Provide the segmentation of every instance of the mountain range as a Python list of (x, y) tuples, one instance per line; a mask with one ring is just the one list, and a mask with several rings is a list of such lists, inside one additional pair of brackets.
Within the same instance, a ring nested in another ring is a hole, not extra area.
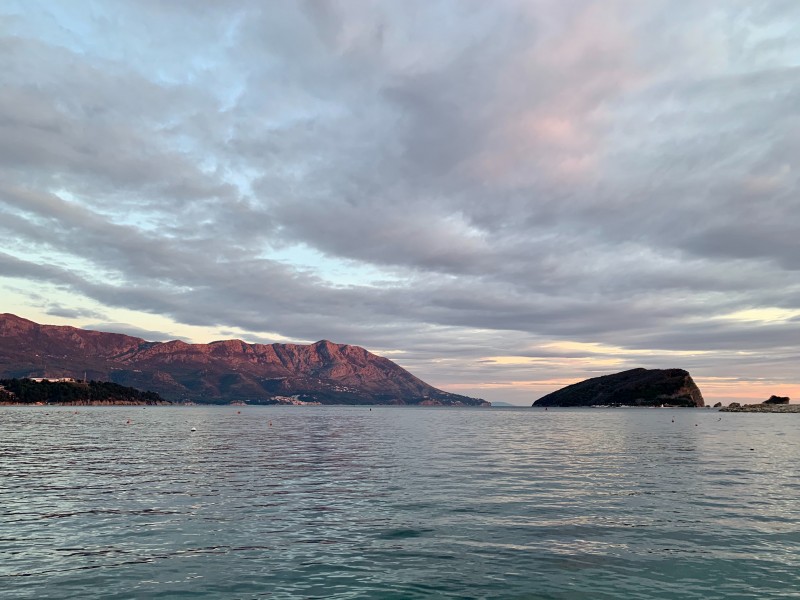
[(113, 382), (143, 390), (153, 391), (170, 400), (209, 403), (249, 402), (256, 403), (385, 404), (490, 406), (486, 401), (443, 391), (424, 382), (393, 362), (357, 346), (338, 344), (323, 340), (310, 345), (290, 344), (251, 344), (238, 340), (217, 341), (206, 344), (192, 344), (181, 341), (153, 342), (123, 334), (86, 330), (68, 326), (42, 325), (11, 314), (0, 314), (0, 377), (69, 377)]

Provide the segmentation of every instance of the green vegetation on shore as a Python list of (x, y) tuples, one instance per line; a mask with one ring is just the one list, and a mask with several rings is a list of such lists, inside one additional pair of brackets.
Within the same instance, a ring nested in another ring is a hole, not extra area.
[(110, 382), (97, 381), (81, 382), (49, 381), (36, 381), (29, 379), (0, 379), (0, 402), (23, 404), (91, 404), (95, 403), (110, 404), (168, 404), (159, 394), (149, 391), (142, 391)]

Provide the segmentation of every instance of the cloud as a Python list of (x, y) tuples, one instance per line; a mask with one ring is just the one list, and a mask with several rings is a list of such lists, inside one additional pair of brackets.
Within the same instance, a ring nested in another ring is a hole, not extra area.
[(125, 323), (103, 322), (87, 323), (84, 328), (90, 330), (123, 334), (143, 339), (149, 341), (169, 341), (179, 339), (183, 341), (188, 341), (184, 338), (167, 332), (150, 330), (139, 328)]
[(102, 314), (96, 311), (83, 308), (74, 308), (66, 307), (56, 303), (50, 303), (45, 310), (46, 314), (61, 317), (72, 319), (83, 318), (90, 318), (94, 319), (103, 318)]
[[(122, 2), (65, 10), (55, 5), (7, 7), (0, 44), (0, 237), (0, 275), (52, 285), (71, 299), (51, 306), (50, 314), (83, 322), (114, 321), (89, 314), (80, 301), (140, 313), (145, 332), (148, 314), (253, 339), (335, 340), (392, 352), (421, 377), (456, 385), (509, 381), (528, 394), (527, 381), (563, 380), (617, 366), (691, 366), (707, 376), (736, 371), (782, 377), (799, 352), (792, 321), (778, 325), (717, 318), (752, 309), (800, 310), (795, 223), (798, 201), (800, 34), (785, 25), (800, 19), (800, 7), (790, 2), (703, 1), (690, 4), (535, 0), (497, 3), (410, 2), (400, 3)], [(574, 352), (552, 356), (555, 341), (624, 348), (624, 355)], [(485, 359), (504, 356), (537, 359), (523, 364)]]

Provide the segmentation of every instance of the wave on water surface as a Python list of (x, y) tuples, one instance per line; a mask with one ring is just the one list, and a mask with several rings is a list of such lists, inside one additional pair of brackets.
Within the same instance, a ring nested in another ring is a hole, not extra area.
[(710, 411), (487, 410), (366, 407), (191, 407), (58, 409), (0, 407), (0, 586), (4, 598), (237, 598), (656, 598), (784, 598), (800, 589), (800, 519), (795, 508), (800, 489), (796, 474), (800, 429), (783, 415), (721, 415)]

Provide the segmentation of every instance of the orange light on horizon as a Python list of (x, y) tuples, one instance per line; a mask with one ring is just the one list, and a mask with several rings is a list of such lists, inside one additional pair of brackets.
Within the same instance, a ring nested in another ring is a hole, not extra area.
[(734, 379), (716, 378), (711, 377), (707, 378), (695, 377), (694, 379), (704, 396), (706, 402), (715, 402), (717, 398), (738, 401), (745, 403), (757, 403), (762, 402), (773, 395), (782, 396), (789, 396), (795, 403), (800, 403), (800, 383), (792, 382), (793, 383), (761, 380), (755, 381), (746, 381)]

